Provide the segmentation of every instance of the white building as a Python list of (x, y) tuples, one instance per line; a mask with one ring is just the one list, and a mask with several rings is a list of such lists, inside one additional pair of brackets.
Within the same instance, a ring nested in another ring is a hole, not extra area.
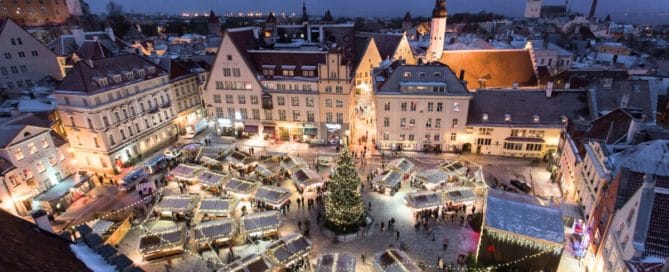
[(526, 18), (540, 18), (541, 16), (542, 0), (527, 0), (524, 16)]
[(433, 9), (430, 33), (430, 41), (429, 46), (425, 55), (428, 62), (437, 61), (441, 59), (444, 48), (444, 38), (446, 33), (447, 15), (447, 11), (445, 5), (445, 0), (435, 0), (435, 8)]

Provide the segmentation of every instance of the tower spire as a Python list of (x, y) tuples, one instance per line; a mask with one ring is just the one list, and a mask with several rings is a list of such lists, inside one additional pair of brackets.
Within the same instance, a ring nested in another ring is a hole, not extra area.
[(302, 22), (306, 22), (308, 21), (308, 17), (306, 5), (306, 1), (304, 0), (303, 0), (302, 13)]
[(435, 17), (440, 18), (445, 18), (447, 15), (446, 5), (446, 1), (444, 0), (435, 0), (435, 6), (433, 10), (433, 13), (432, 17), (435, 18)]

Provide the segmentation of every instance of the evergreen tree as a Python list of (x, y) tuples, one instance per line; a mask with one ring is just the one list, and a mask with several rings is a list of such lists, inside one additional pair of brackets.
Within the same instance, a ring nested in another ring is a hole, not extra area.
[(356, 171), (354, 162), (349, 152), (345, 150), (340, 155), (336, 168), (331, 175), (328, 185), (328, 195), (325, 204), (325, 213), (328, 224), (337, 231), (346, 232), (357, 231), (357, 228), (363, 221), (365, 210), (364, 203), (359, 188), (361, 181)]

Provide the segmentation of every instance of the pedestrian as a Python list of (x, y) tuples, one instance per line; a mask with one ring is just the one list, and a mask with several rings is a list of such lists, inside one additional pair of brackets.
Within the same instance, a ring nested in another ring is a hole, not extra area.
[(398, 241), (400, 236), (400, 231), (398, 230), (396, 230), (396, 241)]
[(380, 229), (380, 231), (384, 231), (385, 229), (385, 223), (383, 222), (381, 222)]
[(299, 219), (297, 225), (299, 230), (302, 230), (302, 221), (300, 220)]
[(368, 204), (369, 209), (371, 212), (372, 205), (371, 201), (369, 201)]
[(443, 250), (446, 250), (448, 247), (448, 238), (444, 238), (444, 240), (442, 242)]
[(297, 198), (297, 202), (298, 208), (301, 206), (301, 202), (300, 198)]
[(366, 261), (366, 256), (364, 250), (361, 255), (362, 264), (363, 263), (367, 262)]

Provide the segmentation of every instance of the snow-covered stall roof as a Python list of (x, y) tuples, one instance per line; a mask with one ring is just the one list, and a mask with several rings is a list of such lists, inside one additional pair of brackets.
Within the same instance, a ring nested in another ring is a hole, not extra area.
[(296, 171), (291, 174), (291, 179), (301, 187), (304, 188), (320, 186), (322, 185), (322, 177), (315, 171), (309, 168), (303, 167)]
[(388, 167), (395, 170), (399, 171), (403, 173), (407, 173), (411, 171), (414, 168), (415, 164), (407, 159), (405, 158), (401, 158), (390, 161), (388, 164)]
[(236, 231), (238, 226), (236, 220), (232, 218), (225, 218), (209, 221), (203, 222), (197, 225), (194, 229), (194, 239), (199, 243), (205, 243), (210, 242), (216, 240), (229, 240), (233, 235)]
[(280, 206), (287, 202), (291, 195), (290, 190), (283, 188), (275, 186), (263, 185), (265, 186), (260, 186), (256, 192), (254, 197), (256, 201), (261, 201), (274, 206)]
[(227, 161), (232, 164), (238, 165), (240, 164), (245, 165), (257, 161), (255, 157), (252, 155), (248, 153), (240, 151), (235, 151), (226, 157), (226, 161)]
[(300, 168), (308, 165), (308, 164), (304, 159), (300, 157), (289, 156), (285, 158), (280, 162), (280, 164), (281, 168), (285, 171), (291, 172), (293, 170), (297, 168)]
[(417, 272), (422, 271), (414, 262), (406, 253), (400, 250), (394, 248), (390, 248), (378, 253), (374, 257), (374, 266), (376, 267), (376, 271), (383, 272)]
[(272, 271), (273, 266), (261, 255), (256, 254), (252, 254), (237, 260), (231, 263), (227, 266), (217, 271), (219, 272), (268, 272)]
[(139, 245), (140, 251), (144, 254), (150, 254), (169, 248), (174, 248), (183, 247), (185, 235), (183, 228), (170, 221), (156, 221), (152, 226), (145, 229), (146, 233), (140, 237), (140, 241)]
[(300, 234), (290, 234), (274, 242), (267, 248), (266, 255), (273, 263), (287, 267), (303, 257), (308, 255), (312, 247), (312, 243), (307, 238)]
[(260, 177), (267, 178), (271, 177), (279, 173), (277, 172), (279, 171), (272, 170), (267, 166), (264, 164), (260, 164), (256, 166), (255, 170), (256, 172)]
[(316, 272), (343, 272), (356, 271), (356, 259), (353, 255), (349, 254), (341, 253), (332, 253), (330, 254), (326, 254), (319, 256), (317, 261)]
[(443, 197), (444, 203), (455, 205), (458, 205), (476, 201), (476, 196), (473, 190), (468, 187), (458, 186), (456, 187), (450, 187), (443, 191)]
[(85, 244), (71, 244), (70, 247), (75, 256), (83, 262), (87, 267), (93, 271), (100, 272), (113, 272), (117, 271), (116, 267), (108, 263), (103, 257), (98, 254)]
[(222, 174), (211, 171), (206, 170), (199, 174), (197, 178), (201, 184), (201, 185), (209, 187), (215, 187), (222, 184), (226, 177), (224, 174)]
[(437, 186), (443, 183), (447, 182), (450, 175), (442, 170), (438, 168), (436, 169), (430, 169), (422, 171), (416, 172), (413, 174), (414, 178), (423, 183), (427, 185), (425, 186), (432, 187)]
[(229, 198), (212, 197), (208, 197), (201, 200), (198, 212), (202, 214), (221, 216), (229, 216), (231, 212), (235, 209), (237, 204), (237, 200)]
[(200, 166), (185, 164), (181, 164), (177, 165), (174, 169), (172, 169), (170, 173), (176, 178), (179, 179), (185, 179), (187, 180), (195, 178), (197, 175), (202, 169)]
[(402, 179), (402, 173), (398, 171), (392, 170), (386, 170), (379, 175), (375, 177), (372, 181), (373, 184), (378, 186), (382, 186), (390, 188), (393, 188), (399, 185)]
[(448, 161), (439, 165), (438, 168), (448, 173), (454, 173), (459, 175), (463, 175), (466, 174), (467, 168), (462, 162), (458, 161)]
[(240, 227), (240, 232), (251, 235), (266, 231), (278, 230), (281, 222), (280, 219), (280, 215), (278, 211), (269, 211), (263, 212), (250, 214), (242, 217)]
[(159, 212), (187, 212), (191, 211), (195, 208), (196, 204), (199, 199), (196, 197), (189, 195), (170, 195), (165, 197), (153, 208)]
[(491, 190), (488, 194), (486, 206), (484, 227), (492, 228), (514, 234), (519, 234), (524, 236), (562, 245), (565, 239), (563, 225), (562, 212), (559, 207), (555, 207), (543, 205), (541, 201), (532, 197), (515, 193), (495, 191)]
[(235, 194), (241, 196), (246, 196), (250, 195), (254, 192), (257, 187), (257, 183), (255, 182), (234, 177), (229, 179), (227, 183), (224, 185), (223, 189), (230, 193)]
[(440, 194), (436, 192), (430, 191), (420, 191), (418, 192), (413, 192), (406, 194), (405, 199), (410, 207), (414, 209), (425, 209), (436, 208), (442, 205), (442, 200)]

